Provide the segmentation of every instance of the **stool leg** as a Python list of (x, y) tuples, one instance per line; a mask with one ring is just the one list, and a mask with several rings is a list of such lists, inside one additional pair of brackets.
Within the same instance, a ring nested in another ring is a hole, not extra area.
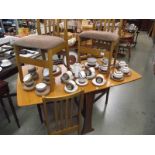
[(18, 127), (19, 129), (20, 127), (20, 126), (18, 118), (16, 114), (16, 112), (13, 105), (12, 100), (8, 93), (7, 94), (9, 103), (13, 114)]
[(0, 98), (0, 102), (4, 111), (5, 115), (8, 120), (9, 124), (10, 123), (10, 119), (6, 109), (4, 103), (3, 104), (3, 100), (4, 99)]

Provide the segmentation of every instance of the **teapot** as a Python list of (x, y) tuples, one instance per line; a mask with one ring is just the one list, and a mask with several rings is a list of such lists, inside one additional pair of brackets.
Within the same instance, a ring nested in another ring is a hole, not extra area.
[(79, 72), (83, 70), (84, 70), (84, 65), (79, 63), (75, 63), (72, 65), (70, 65), (71, 69), (77, 79), (79, 76)]

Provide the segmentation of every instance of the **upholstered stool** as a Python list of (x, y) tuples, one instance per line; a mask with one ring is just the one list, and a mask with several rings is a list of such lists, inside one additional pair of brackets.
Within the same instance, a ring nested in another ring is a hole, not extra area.
[(96, 48), (84, 46), (81, 44), (83, 40), (87, 40), (88, 39), (98, 41), (102, 43), (100, 44), (104, 44), (104, 42), (105, 42), (110, 45), (110, 52), (108, 52), (109, 54), (109, 60), (107, 76), (109, 75), (111, 62), (112, 56), (112, 52), (113, 52), (115, 47), (118, 42), (119, 38), (119, 35), (116, 33), (104, 31), (89, 30), (91, 31), (83, 31), (83, 32), (79, 34), (78, 51), (78, 59), (80, 62), (80, 57), (82, 53), (85, 53), (90, 54), (96, 56), (94, 55), (98, 55), (98, 53), (100, 53), (99, 49), (101, 48), (97, 47)]
[(0, 79), (0, 101), (1, 105), (6, 117), (8, 120), (9, 123), (10, 121), (10, 119), (7, 111), (5, 107), (5, 105), (3, 101), (3, 97), (7, 97), (12, 111), (14, 117), (18, 127), (20, 127), (19, 121), (17, 116), (16, 113), (16, 112), (13, 105), (11, 97), (10, 98), (8, 83), (4, 81), (1, 81)]
[[(29, 64), (41, 67), (44, 67), (49, 69), (50, 77), (51, 90), (53, 91), (54, 89), (54, 84), (55, 82), (52, 71), (53, 69), (53, 63), (52, 59), (53, 55), (54, 55), (60, 52), (65, 48), (67, 60), (67, 67), (69, 70), (69, 63), (68, 59), (69, 55), (68, 46), (67, 42), (63, 39), (59, 37), (54, 36), (42, 35), (35, 35), (33, 36), (28, 36), (17, 40), (14, 44), (16, 54), (16, 58), (19, 74), (21, 83), (22, 81), (23, 83), (23, 75), (21, 65), (22, 63)], [(30, 58), (21, 57), (20, 54), (20, 50), (23, 48), (33, 48), (40, 49), (42, 52), (43, 53), (47, 52), (48, 59), (46, 61), (46, 57), (43, 58), (43, 60), (39, 60)]]

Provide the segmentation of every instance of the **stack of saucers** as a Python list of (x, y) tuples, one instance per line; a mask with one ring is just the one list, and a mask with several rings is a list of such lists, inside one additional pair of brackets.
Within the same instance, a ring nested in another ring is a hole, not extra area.
[(35, 87), (35, 91), (38, 96), (41, 96), (46, 95), (50, 92), (50, 88), (47, 84), (43, 83), (38, 83)]
[(28, 68), (28, 73), (31, 74), (33, 79), (36, 80), (37, 80), (39, 76), (36, 70), (36, 67), (32, 65), (29, 65)]
[(85, 64), (86, 67), (93, 67), (98, 68), (99, 64), (97, 63), (97, 59), (92, 57), (89, 57), (87, 60), (87, 62)]
[(33, 90), (35, 87), (35, 83), (31, 74), (28, 74), (24, 76), (23, 81), (23, 89), (26, 90)]

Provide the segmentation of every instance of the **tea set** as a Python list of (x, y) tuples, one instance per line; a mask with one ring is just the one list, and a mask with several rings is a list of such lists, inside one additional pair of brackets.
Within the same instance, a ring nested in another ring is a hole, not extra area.
[[(61, 79), (64, 84), (65, 82), (65, 91), (69, 93), (74, 92), (77, 88), (79, 86), (84, 86), (88, 84), (90, 82), (87, 80), (92, 80), (92, 83), (96, 86), (104, 86), (102, 85), (106, 84), (106, 80), (103, 75), (105, 73), (107, 73), (108, 69), (108, 64), (109, 60), (106, 58), (102, 59), (101, 63), (103, 64), (99, 65), (96, 58), (88, 58), (83, 67), (83, 64), (76, 63), (71, 67), (71, 71), (68, 71), (61, 76)], [(117, 81), (123, 81), (125, 76), (130, 76), (131, 74), (131, 73), (130, 69), (125, 61), (119, 61), (118, 63), (117, 61), (116, 68), (112, 73), (111, 71), (111, 79)], [(96, 76), (96, 73), (95, 68), (96, 70), (98, 67), (99, 72), (103, 74), (101, 74), (97, 74)], [(68, 83), (68, 81), (76, 81), (74, 82)], [(76, 87), (76, 89), (73, 88)], [(97, 68), (96, 67), (97, 65)]]

